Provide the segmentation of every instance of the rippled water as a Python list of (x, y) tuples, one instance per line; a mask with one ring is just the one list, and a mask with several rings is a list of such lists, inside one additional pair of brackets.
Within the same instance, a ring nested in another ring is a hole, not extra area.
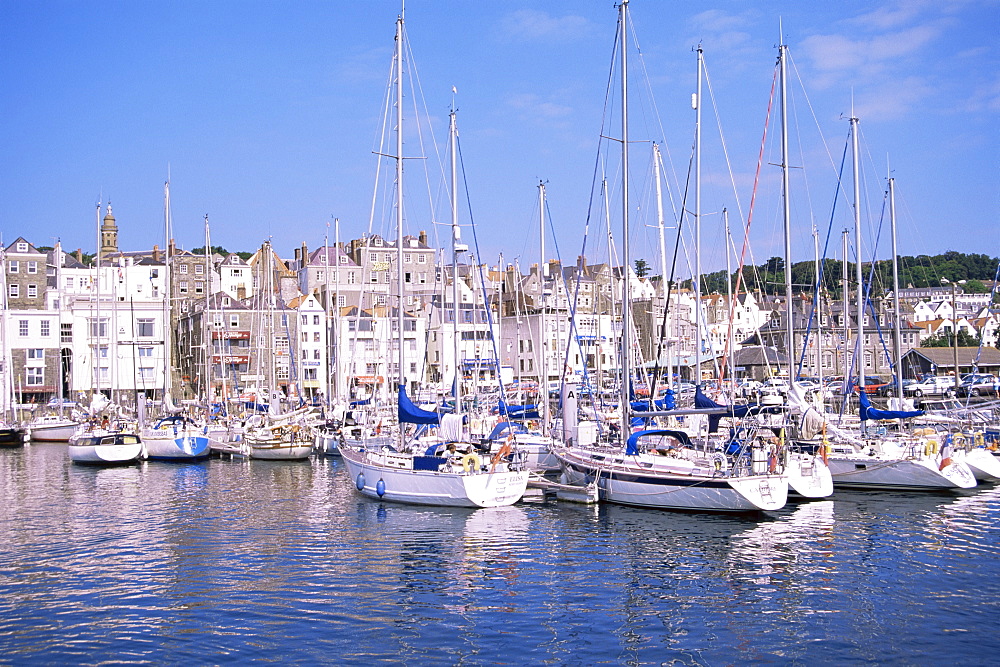
[(462, 664), (660, 664), (801, 663), (989, 664), (1000, 651), (1000, 634), (995, 630), (1000, 590), (1000, 489), (988, 487), (962, 494), (837, 493), (833, 500), (805, 503), (759, 518), (679, 514), (612, 506), (588, 507), (538, 499), (494, 510), (424, 508), (377, 503), (357, 496), (339, 460), (319, 458), (301, 463), (214, 460), (190, 466), (153, 462), (125, 468), (99, 469), (70, 465), (63, 445), (34, 445), (21, 450), (0, 450), (0, 663), (227, 663), (251, 660), (310, 663), (439, 665)]

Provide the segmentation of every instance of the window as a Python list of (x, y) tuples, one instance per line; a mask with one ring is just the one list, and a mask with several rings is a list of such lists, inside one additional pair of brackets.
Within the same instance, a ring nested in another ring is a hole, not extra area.
[(412, 259), (411, 258), (411, 254), (407, 253), (404, 253), (404, 255), (403, 259), (404, 263), (411, 263)]
[(37, 274), (37, 261), (27, 261), (26, 264), (28, 274)]
[(158, 269), (151, 269), (150, 276), (152, 278), (158, 278)]
[(320, 333), (321, 332), (317, 331), (313, 333), (313, 342), (321, 342)]
[(418, 257), (418, 263), (421, 264), (425, 264), (427, 259), (425, 254), (419, 254)]
[(19, 262), (16, 260), (8, 260), (8, 269), (9, 273), (19, 273)]
[(152, 381), (154, 378), (154, 371), (152, 367), (144, 367), (140, 366), (138, 369), (138, 376), (140, 380), (147, 381)]
[(242, 277), (242, 269), (233, 269), (230, 274), (234, 277)]
[(321, 350), (317, 349), (313, 351), (313, 359), (318, 361), (321, 357)]
[(214, 313), (212, 316), (212, 327), (220, 330), (223, 326), (223, 318), (221, 313)]
[(346, 305), (346, 296), (344, 295), (338, 295), (337, 300), (337, 306), (341, 308), (345, 307)]
[(308, 350), (303, 349), (302, 352), (302, 358), (303, 360), (308, 359)]
[(136, 328), (137, 336), (142, 337), (153, 337), (155, 334), (155, 320), (152, 318), (138, 318), (136, 322)]
[(9, 297), (14, 298), (18, 298), (20, 294), (19, 291), (19, 284), (13, 283), (9, 285)]
[(301, 335), (302, 338), (302, 342), (307, 342), (308, 340), (308, 333), (306, 332), (302, 332)]
[(72, 323), (61, 323), (60, 328), (60, 341), (63, 343), (72, 343)]
[(374, 271), (372, 271), (370, 280), (373, 284), (378, 282), (378, 273)]
[(29, 320), (19, 320), (18, 322), (19, 332), (19, 336), (23, 337), (27, 337), (29, 333)]
[(47, 337), (51, 335), (51, 326), (49, 320), (41, 320), (41, 329), (40, 333), (42, 337)]
[(138, 347), (138, 356), (141, 358), (149, 358), (153, 357), (153, 347)]
[(314, 368), (308, 368), (304, 369), (304, 373), (303, 378), (308, 381), (311, 380), (316, 380), (319, 378), (317, 373), (318, 369)]
[(233, 328), (237, 328), (239, 325), (239, 319), (238, 315), (231, 315), (230, 318), (230, 327)]
[(314, 314), (313, 317), (313, 325), (319, 325), (320, 323), (320, 317), (318, 314)]
[(189, 268), (187, 264), (180, 264), (179, 267), (179, 273), (182, 274), (188, 274), (189, 272)]
[(204, 273), (204, 265), (200, 264), (196, 264), (198, 265), (195, 265), (195, 274), (198, 275), (203, 275)]
[(29, 284), (27, 287), (27, 298), (36, 298), (38, 294), (37, 291), (37, 285), (33, 284)]
[(67, 277), (66, 276), (65, 286), (68, 290), (72, 290), (74, 286), (74, 278), (71, 276)]
[(27, 349), (27, 360), (44, 360), (44, 349)]
[(28, 244), (25, 242), (19, 242), (17, 245), (17, 252), (23, 253), (28, 252), (29, 248), (28, 249)]
[(205, 289), (205, 285), (204, 281), (195, 281), (195, 294), (203, 294)]
[(189, 290), (188, 287), (188, 282), (186, 281), (180, 281), (179, 284), (179, 293), (182, 294), (187, 294)]
[(26, 386), (41, 386), (44, 382), (44, 367), (31, 367), (26, 369)]
[(378, 294), (376, 297), (376, 304), (382, 306), (386, 305), (387, 303), (387, 295), (383, 294)]
[(354, 271), (350, 271), (347, 275), (347, 284), (355, 284), (356, 282), (356, 275)]
[(101, 358), (107, 358), (108, 356), (108, 346), (104, 345), (106, 346), (101, 346), (99, 349), (98, 356)]
[(342, 255), (339, 259), (340, 264), (345, 264), (348, 262), (348, 258), (347, 257)]

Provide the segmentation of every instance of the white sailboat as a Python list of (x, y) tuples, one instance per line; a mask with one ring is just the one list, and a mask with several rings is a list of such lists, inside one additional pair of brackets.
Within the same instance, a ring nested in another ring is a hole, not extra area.
[[(397, 281), (398, 389), (397, 397), (399, 421), (395, 446), (340, 446), (341, 455), (358, 492), (372, 498), (404, 503), (447, 506), (490, 507), (510, 505), (520, 500), (526, 490), (528, 473), (496, 454), (489, 462), (470, 451), (460, 458), (434, 455), (443, 448), (439, 440), (425, 451), (414, 451), (415, 443), (406, 442), (405, 423), (441, 424), (440, 415), (421, 410), (412, 405), (406, 394), (405, 373), (403, 261), (403, 118), (402, 109), (403, 93), (402, 62), (404, 51), (404, 18), (401, 12), (396, 22), (394, 65), (396, 118), (396, 182)], [(461, 417), (456, 417), (459, 422), (444, 420), (461, 431)], [(452, 138), (455, 130), (454, 114), (452, 110)]]
[(166, 258), (166, 277), (162, 318), (164, 334), (163, 357), (164, 385), (162, 403), (164, 416), (152, 425), (142, 429), (141, 436), (145, 458), (172, 461), (188, 461), (206, 458), (210, 455), (210, 443), (206, 429), (184, 415), (171, 402), (171, 380), (172, 376), (170, 311), (171, 301), (170, 251), (171, 226), (169, 180), (164, 184), (164, 225), (167, 251)]
[(143, 444), (136, 433), (95, 433), (74, 438), (68, 445), (68, 454), (71, 460), (75, 463), (97, 465), (114, 465), (131, 463), (137, 461), (143, 453)]
[[(623, 277), (621, 365), (621, 425), (610, 443), (560, 445), (554, 451), (562, 463), (564, 482), (577, 485), (596, 483), (600, 499), (610, 502), (653, 508), (730, 512), (777, 510), (786, 504), (789, 481), (774, 458), (769, 458), (766, 443), (757, 440), (740, 447), (734, 457), (722, 452), (710, 453), (696, 450), (686, 432), (669, 429), (652, 429), (631, 433), (630, 384), (631, 286), (627, 270), (629, 263), (629, 217), (630, 213), (628, 167), (629, 148), (627, 66), (628, 0), (619, 3), (618, 36), (621, 88), (622, 211)], [(576, 417), (564, 406), (564, 423)], [(700, 345), (696, 345), (699, 355), (696, 365), (700, 373)], [(646, 412), (644, 416), (660, 416), (655, 412)], [(696, 184), (696, 209), (699, 204)]]

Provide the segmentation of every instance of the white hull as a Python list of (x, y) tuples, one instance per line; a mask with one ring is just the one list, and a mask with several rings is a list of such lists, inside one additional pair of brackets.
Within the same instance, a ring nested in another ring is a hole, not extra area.
[(788, 477), (789, 488), (791, 493), (806, 498), (822, 498), (832, 495), (834, 488), (832, 475), (829, 467), (820, 456), (801, 452), (791, 452), (785, 468), (785, 473)]
[(582, 450), (557, 450), (562, 463), (565, 483), (583, 486), (596, 481), (600, 499), (614, 503), (653, 508), (729, 512), (740, 512), (781, 509), (787, 503), (788, 479), (784, 474), (761, 474), (728, 477), (686, 460), (643, 453), (631, 456), (594, 452)]
[(897, 458), (864, 455), (860, 454), (847, 455), (838, 453), (828, 456), (828, 462), (835, 486), (867, 488), (910, 490), (925, 490), (968, 489), (976, 486), (975, 476), (965, 463), (954, 461), (941, 470), (938, 463), (933, 459)]
[(69, 458), (75, 463), (110, 465), (134, 462), (139, 459), (142, 449), (142, 444), (138, 442), (134, 444), (95, 445), (68, 445)]
[(307, 443), (285, 444), (270, 445), (264, 444), (248, 444), (250, 458), (264, 460), (281, 460), (285, 461), (294, 460), (303, 460), (309, 458), (313, 451), (312, 443), (306, 442)]
[[(495, 472), (472, 470), (468, 472), (461, 470), (451, 471), (443, 458), (413, 456), (391, 452), (371, 452), (345, 448), (341, 452), (350, 476), (359, 492), (368, 497), (395, 502), (426, 505), (470, 507), (495, 507), (511, 505), (521, 499), (526, 489), (528, 477), (527, 471), (508, 471), (505, 464), (499, 464)], [(440, 458), (440, 463), (447, 470), (413, 470), (414, 460)]]
[(198, 432), (186, 432), (182, 431), (175, 435), (173, 433), (163, 434), (154, 431), (143, 433), (142, 438), (145, 458), (151, 459), (174, 460), (195, 460), (208, 457), (210, 453), (210, 442), (208, 437)]
[(998, 458), (983, 448), (975, 448), (970, 450), (956, 453), (953, 458), (966, 464), (971, 470), (977, 481), (995, 481), (1000, 480), (1000, 458)]
[(66, 442), (72, 437), (78, 428), (79, 424), (70, 420), (61, 420), (57, 422), (33, 424), (29, 424), (26, 428), (31, 440), (45, 442)]
[[(516, 451), (522, 456), (521, 460), (526, 469), (544, 474), (551, 472), (558, 472), (561, 467), (559, 459), (552, 451), (552, 439), (538, 434), (517, 434), (516, 439)], [(505, 439), (491, 442), (490, 452), (498, 452), (505, 445)]]

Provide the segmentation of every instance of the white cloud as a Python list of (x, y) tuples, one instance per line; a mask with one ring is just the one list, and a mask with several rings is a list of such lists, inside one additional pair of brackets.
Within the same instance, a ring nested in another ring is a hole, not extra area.
[(591, 30), (591, 24), (586, 18), (574, 15), (569, 15), (561, 17), (554, 17), (544, 11), (526, 9), (516, 11), (505, 17), (501, 23), (501, 30), (506, 36), (518, 39), (532, 41), (542, 40), (549, 41), (571, 41), (586, 36)]
[(933, 95), (934, 87), (926, 80), (916, 75), (901, 79), (891, 78), (881, 82), (876, 86), (871, 86), (855, 100), (855, 112), (860, 119), (869, 121), (891, 119), (901, 116)]
[(572, 107), (554, 102), (541, 99), (538, 95), (532, 94), (522, 94), (511, 97), (509, 101), (510, 106), (519, 111), (525, 112), (525, 115), (529, 115), (544, 118), (553, 119), (566, 117), (572, 113)]

